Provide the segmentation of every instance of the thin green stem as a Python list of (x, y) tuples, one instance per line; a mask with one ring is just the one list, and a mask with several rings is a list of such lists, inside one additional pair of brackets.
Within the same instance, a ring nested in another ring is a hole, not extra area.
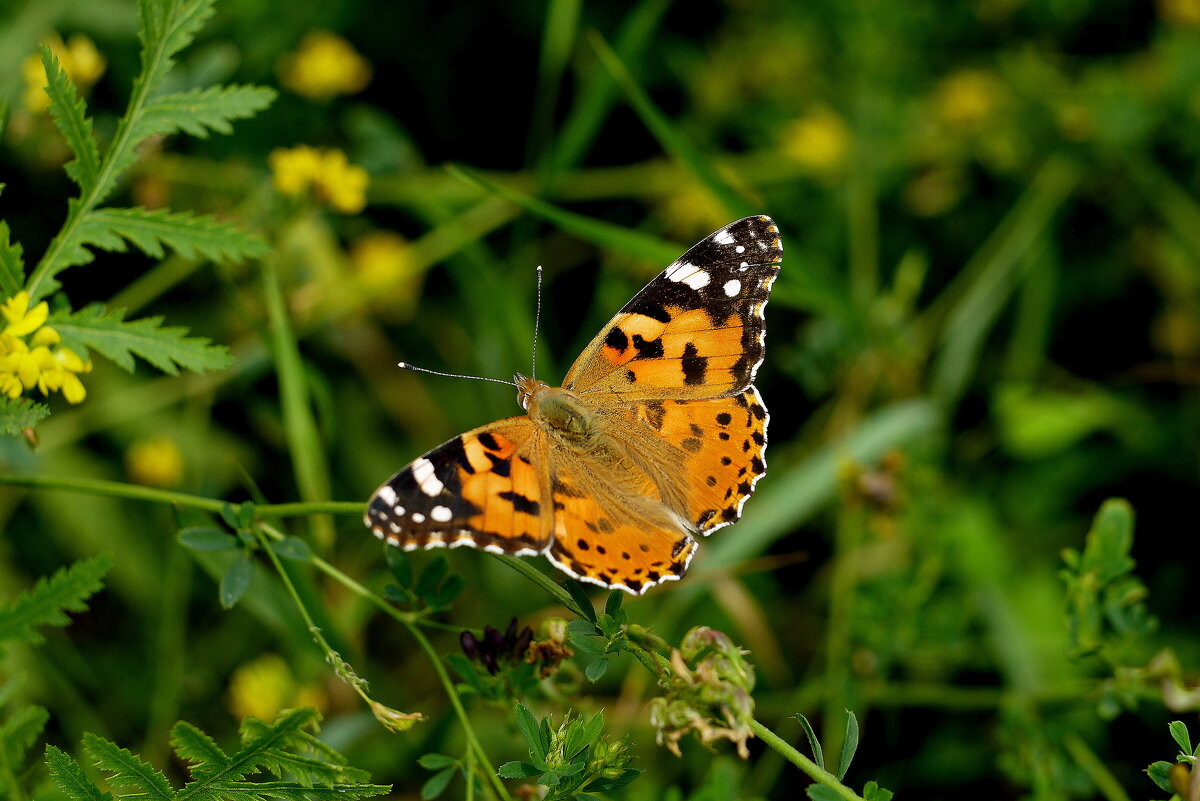
[[(242, 505), (207, 497), (101, 479), (44, 476), (25, 474), (0, 474), (0, 485), (22, 486), (35, 488), (68, 490), (92, 494), (166, 504), (218, 513), (227, 507), (239, 512)], [(363, 504), (359, 502), (324, 501), (320, 502), (255, 505), (256, 514), (261, 517), (272, 518), (303, 516), (318, 513), (347, 514), (362, 514)]]
[(813, 762), (757, 720), (752, 720), (750, 726), (756, 735), (766, 744), (815, 781), (831, 788), (840, 796), (848, 801), (863, 801), (862, 797), (840, 782), (836, 777)]
[(1064, 740), (1064, 745), (1075, 761), (1087, 774), (1103, 797), (1109, 801), (1131, 801), (1129, 796), (1103, 762), (1078, 735), (1070, 734)]

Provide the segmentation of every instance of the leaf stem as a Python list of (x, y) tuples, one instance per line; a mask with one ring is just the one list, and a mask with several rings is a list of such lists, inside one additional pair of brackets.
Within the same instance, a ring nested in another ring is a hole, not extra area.
[(847, 801), (863, 801), (862, 797), (841, 782), (832, 774), (817, 765), (756, 719), (750, 721), (750, 727), (762, 741), (815, 781), (829, 787)]

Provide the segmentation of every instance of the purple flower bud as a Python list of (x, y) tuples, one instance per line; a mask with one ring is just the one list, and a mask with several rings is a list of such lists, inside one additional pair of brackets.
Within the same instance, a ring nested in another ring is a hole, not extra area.
[(469, 631), (464, 630), (460, 636), (460, 643), (463, 650), (467, 657), (471, 659), (477, 659), (479, 654), (478, 647), (479, 643), (475, 636)]

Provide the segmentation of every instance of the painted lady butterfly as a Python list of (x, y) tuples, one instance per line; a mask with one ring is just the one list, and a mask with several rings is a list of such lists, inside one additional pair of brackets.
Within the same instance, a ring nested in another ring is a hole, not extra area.
[(518, 400), (527, 415), (494, 422), (456, 437), (414, 461), (381, 486), (370, 500), (364, 521), (378, 538), (405, 549), (469, 546), (498, 553), (547, 556), (554, 565), (577, 579), (634, 593), (683, 575), (698, 546), (694, 537), (733, 523), (765, 470), (767, 411), (752, 381), (764, 355), (764, 309), (783, 254), (778, 228), (768, 216), (755, 216), (733, 222), (693, 246), (625, 305), (578, 357), (560, 388), (517, 375)]

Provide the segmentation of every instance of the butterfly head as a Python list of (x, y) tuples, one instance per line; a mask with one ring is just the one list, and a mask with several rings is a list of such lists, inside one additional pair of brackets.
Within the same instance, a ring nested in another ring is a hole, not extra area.
[(534, 395), (540, 390), (548, 388), (548, 385), (544, 382), (534, 378), (527, 377), (519, 373), (514, 375), (514, 382), (518, 389), (517, 400), (522, 409), (528, 411), (530, 402)]

